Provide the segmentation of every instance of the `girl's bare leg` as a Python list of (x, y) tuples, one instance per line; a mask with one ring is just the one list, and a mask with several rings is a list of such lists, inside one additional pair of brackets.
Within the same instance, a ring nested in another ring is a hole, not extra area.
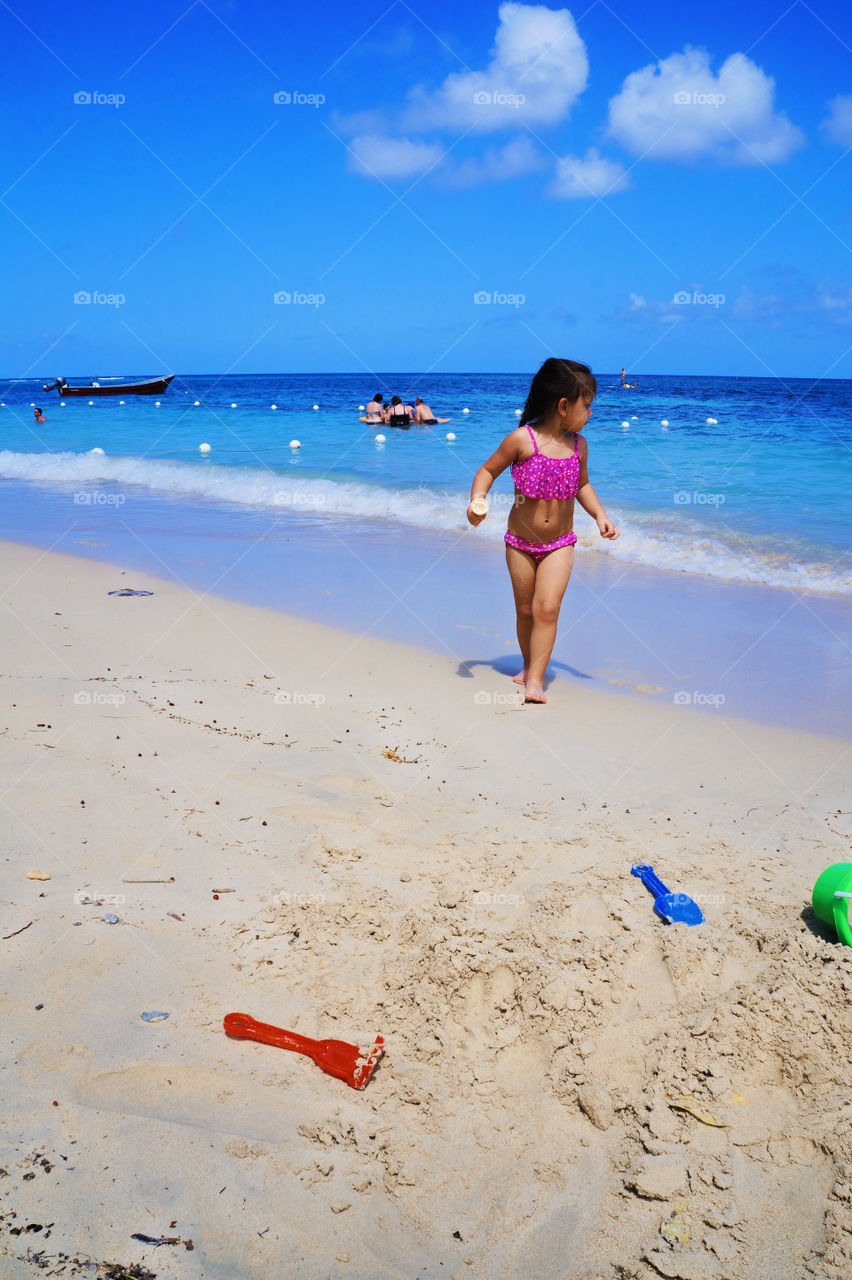
[(533, 623), (533, 601), (536, 579), (536, 567), (534, 557), (506, 544), (506, 559), (514, 594), (517, 623), (517, 635), (523, 662), (523, 669), (514, 678), (515, 682), (521, 684), (525, 683), (530, 660), (530, 639)]
[(543, 685), (546, 670), (556, 639), (558, 619), (562, 600), (573, 569), (574, 551), (573, 545), (553, 551), (541, 561), (536, 569), (532, 607), (532, 625), (529, 642), (529, 658), (525, 691), (526, 700), (530, 702), (546, 702)]

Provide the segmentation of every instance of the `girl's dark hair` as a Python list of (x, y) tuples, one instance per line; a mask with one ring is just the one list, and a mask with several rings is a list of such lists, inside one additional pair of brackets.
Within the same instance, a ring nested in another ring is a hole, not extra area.
[(575, 361), (551, 357), (546, 360), (533, 378), (521, 418), (521, 424), (540, 422), (553, 414), (560, 400), (564, 398), (573, 404), (580, 396), (591, 401), (597, 393), (597, 382), (589, 366)]
[(397, 395), (392, 396), (392, 404), (397, 405), (401, 403), (401, 398)]
[(381, 393), (376, 393), (373, 398), (374, 402), (381, 403), (383, 398)]

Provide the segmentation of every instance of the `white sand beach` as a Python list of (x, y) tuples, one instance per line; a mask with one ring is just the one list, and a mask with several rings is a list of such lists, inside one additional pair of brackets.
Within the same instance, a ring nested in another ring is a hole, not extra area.
[[(0, 1187), (0, 1276), (75, 1275), (213, 1280), (569, 1277), (573, 1280), (799, 1280), (852, 1274), (852, 1102), (850, 1096), (852, 957), (810, 913), (812, 883), (826, 865), (850, 860), (849, 743), (680, 706), (651, 704), (558, 678), (544, 707), (525, 706), (511, 679), (439, 656), (208, 596), (134, 571), (4, 543), (2, 560), (3, 802), (4, 1114)], [(301, 1056), (224, 1035), (221, 1019), (232, 1010), (305, 1034), (366, 1044), (382, 1033), (387, 1051), (367, 1088), (357, 1093)], [(697, 899), (707, 920), (696, 928), (663, 924), (630, 864), (651, 862), (664, 883)], [(154, 594), (130, 599), (107, 594), (128, 585)]]

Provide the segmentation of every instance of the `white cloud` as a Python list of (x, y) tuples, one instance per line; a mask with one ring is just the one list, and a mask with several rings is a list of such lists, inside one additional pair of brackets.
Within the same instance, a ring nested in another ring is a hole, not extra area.
[(616, 307), (614, 311), (603, 318), (611, 323), (637, 322), (644, 325), (663, 324), (671, 324), (685, 319), (688, 308), (678, 308), (670, 299), (647, 299), (642, 295), (630, 290), (628, 303)]
[(547, 157), (536, 147), (528, 137), (523, 136), (512, 140), (501, 148), (488, 148), (482, 157), (466, 159), (441, 171), (441, 184), (448, 187), (457, 188), (473, 187), (487, 183), (510, 180), (546, 169), (548, 165)]
[(444, 153), (444, 148), (437, 144), (406, 138), (395, 138), (374, 134), (363, 134), (350, 139), (347, 168), (352, 172), (375, 179), (387, 179), (408, 178), (424, 173), (438, 162)]
[(808, 280), (794, 267), (765, 268), (754, 288), (742, 283), (736, 297), (727, 297), (712, 283), (691, 281), (668, 298), (648, 298), (634, 292), (629, 293), (629, 301), (615, 309), (606, 319), (613, 324), (630, 322), (649, 327), (677, 323), (704, 325), (717, 323), (721, 317), (740, 323), (752, 322), (774, 330), (794, 329), (806, 323), (823, 326), (852, 326), (852, 287), (825, 279), (816, 282)]
[(837, 143), (842, 146), (852, 146), (852, 95), (838, 95), (827, 103), (829, 114), (821, 124), (821, 128), (830, 141)]
[(797, 275), (781, 291), (770, 293), (759, 293), (743, 285), (731, 308), (731, 313), (737, 320), (769, 323), (772, 328), (787, 328), (789, 319), (797, 316), (803, 319), (843, 326), (852, 325), (852, 288), (847, 285), (831, 285), (824, 282), (814, 283), (803, 280)]
[(605, 195), (629, 188), (630, 182), (622, 165), (601, 155), (596, 148), (590, 147), (584, 158), (572, 155), (566, 155), (557, 161), (555, 177), (544, 194), (557, 199), (591, 198)]
[(805, 141), (802, 131), (774, 107), (775, 81), (743, 54), (735, 53), (726, 59), (717, 76), (711, 71), (708, 52), (688, 47), (627, 76), (619, 93), (610, 100), (608, 134), (634, 154), (648, 154), (651, 158), (687, 162), (703, 157), (732, 164), (772, 163), (784, 160)]
[(588, 61), (585, 44), (579, 35), (572, 15), (568, 9), (553, 10), (541, 5), (525, 5), (511, 2), (500, 4), (494, 52), (485, 70), (451, 73), (436, 90), (420, 85), (410, 90), (401, 125), (404, 131), (420, 132), (435, 128), (460, 129), (470, 127), (481, 133), (529, 124), (553, 125), (564, 119), (586, 85), (588, 76)]

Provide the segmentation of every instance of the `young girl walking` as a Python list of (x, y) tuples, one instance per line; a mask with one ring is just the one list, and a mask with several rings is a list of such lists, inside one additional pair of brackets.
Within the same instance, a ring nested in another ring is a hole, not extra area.
[(505, 536), (507, 564), (512, 582), (517, 616), (517, 634), (524, 667), (513, 679), (525, 687), (525, 702), (546, 703), (543, 687), (547, 665), (554, 646), (561, 602), (573, 569), (575, 536), (573, 525), (574, 498), (596, 522), (602, 537), (615, 540), (620, 533), (607, 515), (588, 477), (588, 443), (580, 434), (591, 417), (590, 407), (598, 386), (589, 366), (570, 360), (549, 358), (534, 376), (522, 416), (522, 425), (510, 433), (474, 476), (467, 519), (477, 527), (487, 516), (486, 497), (495, 479), (511, 466), (516, 491)]

